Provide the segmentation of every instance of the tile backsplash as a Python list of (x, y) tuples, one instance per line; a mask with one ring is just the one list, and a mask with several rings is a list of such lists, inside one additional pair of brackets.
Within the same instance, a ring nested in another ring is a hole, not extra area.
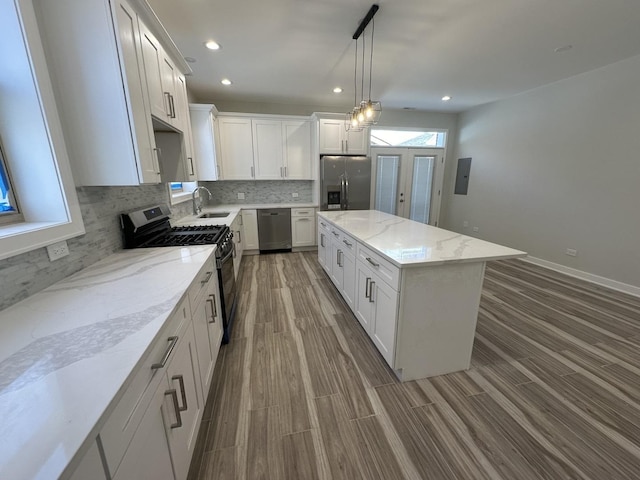
[[(96, 262), (122, 248), (122, 241), (118, 214), (159, 203), (168, 203), (168, 192), (165, 184), (131, 187), (78, 187), (77, 192), (85, 227), (86, 234), (68, 240), (69, 255), (53, 262), (49, 261), (46, 249), (42, 248), (9, 258), (0, 261), (0, 310), (5, 308)], [(185, 202), (171, 207), (173, 217), (179, 218), (191, 212), (191, 202)]]
[[(311, 203), (313, 194), (313, 181), (305, 180), (267, 181), (232, 181), (200, 182), (200, 185), (206, 186), (212, 192), (212, 199), (208, 204), (248, 204), (271, 203)], [(245, 199), (238, 199), (238, 193), (244, 193)], [(298, 197), (293, 197), (292, 193), (298, 193)]]

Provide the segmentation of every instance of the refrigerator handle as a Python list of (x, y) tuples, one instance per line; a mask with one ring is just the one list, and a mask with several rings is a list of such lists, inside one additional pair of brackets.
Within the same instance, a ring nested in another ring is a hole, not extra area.
[(349, 205), (349, 185), (348, 178), (345, 174), (344, 182), (345, 186), (345, 210), (347, 210)]
[(341, 210), (342, 210), (346, 209), (346, 205), (345, 198), (346, 195), (345, 190), (345, 180), (344, 175), (343, 173), (340, 177), (341, 184), (340, 187), (340, 202)]

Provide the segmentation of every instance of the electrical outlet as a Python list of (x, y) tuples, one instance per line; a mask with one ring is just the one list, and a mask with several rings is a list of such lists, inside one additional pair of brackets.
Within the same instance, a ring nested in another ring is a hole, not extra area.
[(65, 256), (69, 255), (69, 251), (67, 243), (65, 240), (58, 242), (51, 245), (47, 246), (47, 250), (50, 261), (54, 261)]
[(298, 198), (299, 196), (300, 195), (296, 192), (293, 192), (292, 195), (293, 198)]
[(465, 220), (464, 222), (463, 220), (463, 227), (466, 228), (469, 226), (469, 222)]
[(578, 252), (577, 251), (576, 249), (567, 248), (565, 254), (571, 256), (576, 257)]
[(478, 226), (474, 226), (473, 228), (473, 232), (479, 232), (479, 228)]
[(245, 194), (243, 193), (237, 193), (237, 198), (243, 200), (245, 199)]

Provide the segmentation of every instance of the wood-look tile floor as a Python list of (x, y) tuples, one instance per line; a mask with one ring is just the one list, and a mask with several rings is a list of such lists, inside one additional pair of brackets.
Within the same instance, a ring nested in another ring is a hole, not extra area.
[(239, 306), (231, 343), (221, 349), (190, 475), (190, 479), (466, 479), (640, 479), (640, 299), (589, 284), (518, 260), (494, 262), (487, 265), (471, 370), (399, 384), (319, 265), (314, 252), (245, 257), (241, 270)]

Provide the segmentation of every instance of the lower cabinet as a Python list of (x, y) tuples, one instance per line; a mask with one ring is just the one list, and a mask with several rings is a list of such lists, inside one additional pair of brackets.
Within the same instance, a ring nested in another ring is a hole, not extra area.
[(394, 363), (398, 300), (399, 294), (388, 285), (363, 262), (357, 260), (357, 289), (355, 305), (355, 313), (357, 318), (389, 365), (393, 367)]
[(316, 245), (315, 220), (315, 208), (292, 208), (291, 211), (292, 233), (292, 247), (307, 247)]
[(242, 209), (242, 226), (244, 245), (244, 250), (259, 250), (259, 242), (257, 220), (257, 209), (247, 209), (249, 210)]
[(233, 257), (234, 273), (235, 278), (237, 279), (238, 274), (243, 254), (244, 247), (242, 231), (243, 229), (243, 224), (242, 213), (239, 213), (236, 218), (232, 223), (230, 227), (233, 233), (234, 251)]
[(163, 416), (163, 410), (170, 406), (167, 400), (172, 401), (172, 393), (166, 394), (170, 392), (168, 380), (164, 377), (157, 388), (149, 406), (134, 436), (118, 469), (113, 477), (113, 480), (176, 480), (171, 459), (171, 453)]
[(85, 480), (89, 479), (94, 480), (107, 480), (99, 450), (96, 442), (94, 441), (87, 452), (86, 452), (77, 466), (69, 478), (69, 480)]

